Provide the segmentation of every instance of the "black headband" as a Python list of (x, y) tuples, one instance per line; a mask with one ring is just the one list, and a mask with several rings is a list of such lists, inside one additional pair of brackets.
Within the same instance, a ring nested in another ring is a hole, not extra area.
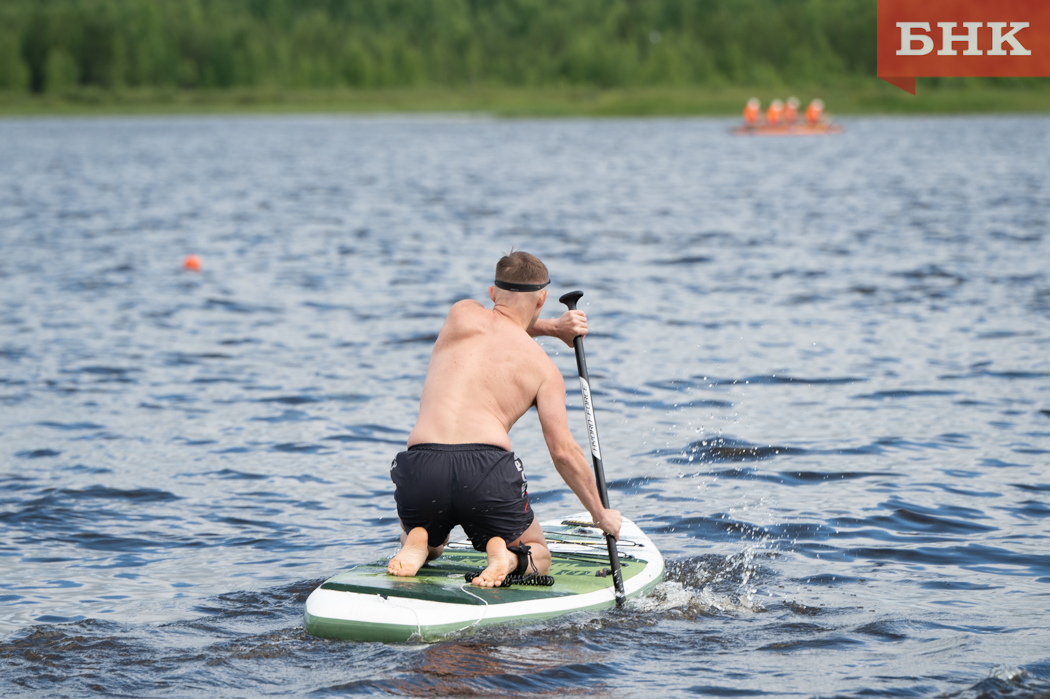
[(497, 288), (513, 292), (533, 292), (541, 290), (548, 286), (550, 282), (549, 280), (545, 282), (536, 284), (523, 284), (503, 281), (497, 279), (493, 282)]

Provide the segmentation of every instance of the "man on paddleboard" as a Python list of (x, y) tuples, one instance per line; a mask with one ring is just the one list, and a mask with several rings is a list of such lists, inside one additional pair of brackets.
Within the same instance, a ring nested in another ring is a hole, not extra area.
[(618, 537), (621, 521), (620, 512), (603, 507), (588, 460), (570, 433), (567, 420), (564, 379), (555, 364), (532, 338), (541, 335), (557, 337), (572, 347), (573, 337), (586, 335), (586, 318), (582, 311), (568, 311), (556, 320), (538, 320), (548, 293), (549, 276), (545, 264), (531, 254), (514, 250), (497, 262), (495, 280), (488, 293), (495, 307), (488, 309), (472, 299), (458, 302), (451, 308), (433, 349), (420, 402), (420, 412), (404, 452), (399, 453), (390, 467), (402, 532), (402, 549), (389, 563), (388, 574), (412, 577), (426, 561), (440, 557), (452, 528), (460, 524), (476, 549), (487, 553), (487, 567), (472, 582), (481, 587), (499, 586), (507, 575), (547, 574), (552, 560), (542, 531), (528, 502), (527, 485), (521, 462), (512, 452), (508, 431), (531, 406), (536, 406), (544, 438), (557, 471), (603, 531)]

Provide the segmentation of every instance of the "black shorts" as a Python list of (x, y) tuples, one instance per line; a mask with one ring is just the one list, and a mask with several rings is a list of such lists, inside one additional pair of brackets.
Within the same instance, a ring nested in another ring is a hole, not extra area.
[(533, 522), (534, 516), (528, 501), (527, 483), (520, 460), (515, 458), (514, 454), (496, 446), (484, 444), (417, 444), (398, 454), (392, 464), (390, 474), (395, 486), (395, 498), (399, 517), (406, 532), (420, 526), (427, 530), (429, 546), (436, 547), (444, 543), (453, 527), (460, 524), (476, 549), (483, 552), (490, 538), (499, 537), (510, 543), (520, 537)]

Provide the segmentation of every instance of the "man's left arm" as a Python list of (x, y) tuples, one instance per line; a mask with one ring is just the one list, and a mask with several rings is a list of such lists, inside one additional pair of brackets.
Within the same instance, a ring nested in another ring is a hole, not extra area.
[(587, 332), (587, 320), (584, 312), (579, 310), (566, 311), (561, 317), (554, 319), (538, 319), (535, 324), (528, 329), (529, 335), (533, 337), (546, 336), (555, 337), (562, 340), (568, 346), (573, 346), (573, 339), (578, 336), (585, 336)]
[(572, 436), (567, 420), (565, 385), (559, 369), (547, 359), (546, 377), (537, 392), (536, 406), (543, 435), (556, 470), (591, 515), (592, 521), (604, 531), (618, 538), (622, 517), (619, 511), (604, 508), (590, 464), (582, 449)]

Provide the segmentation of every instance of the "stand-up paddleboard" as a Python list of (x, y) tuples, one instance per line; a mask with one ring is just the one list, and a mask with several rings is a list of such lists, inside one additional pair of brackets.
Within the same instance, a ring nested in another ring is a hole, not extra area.
[[(306, 631), (315, 636), (360, 641), (402, 642), (410, 640), (430, 641), (478, 626), (532, 622), (572, 612), (612, 607), (616, 604), (606, 542), (600, 529), (592, 525), (587, 513), (564, 520), (541, 522), (552, 556), (551, 587), (515, 584), (505, 588), (480, 588), (466, 582), (465, 575), (485, 568), (486, 553), (475, 551), (468, 542), (449, 542), (442, 557), (425, 565), (414, 577), (395, 577), (386, 574), (387, 560), (360, 566), (329, 579), (310, 594), (304, 613)], [(629, 599), (646, 594), (664, 578), (664, 559), (650, 540), (634, 523), (624, 517), (617, 548), (626, 595)]]

